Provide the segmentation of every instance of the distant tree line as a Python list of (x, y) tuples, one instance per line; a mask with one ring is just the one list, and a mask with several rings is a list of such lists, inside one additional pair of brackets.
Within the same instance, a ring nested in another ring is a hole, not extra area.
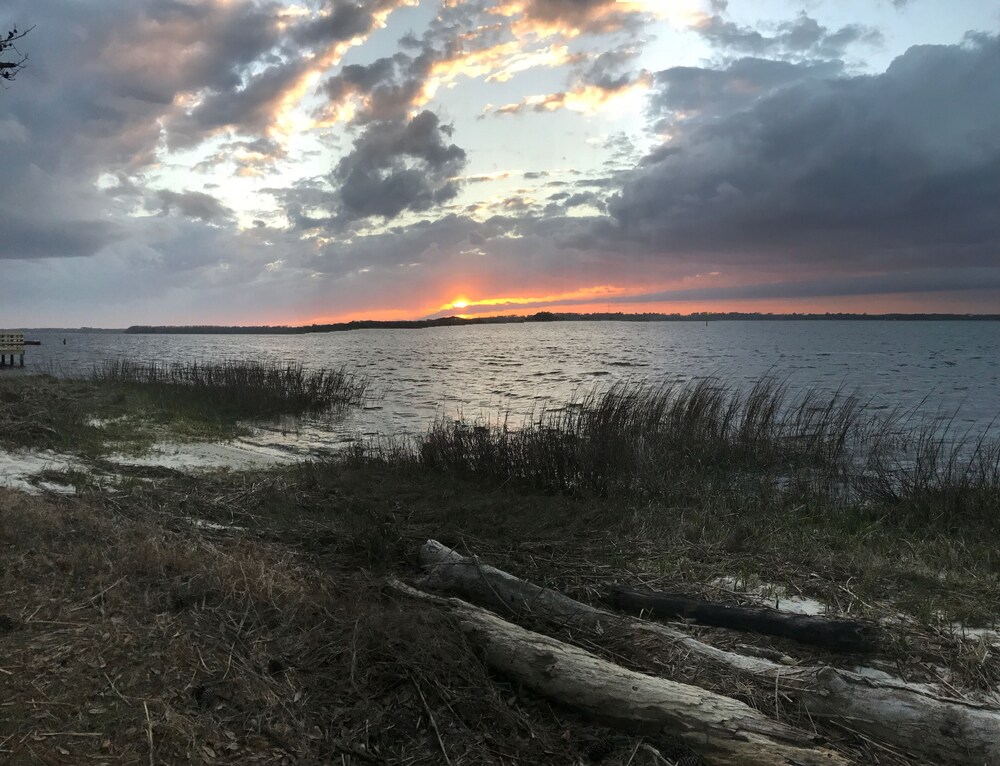
[(455, 316), (421, 320), (394, 320), (386, 321), (368, 320), (301, 326), (218, 326), (214, 325), (156, 326), (135, 325), (128, 328), (124, 332), (135, 334), (297, 334), (347, 331), (365, 329), (420, 329), (436, 327), (546, 322), (599, 321), (641, 322), (744, 321), (941, 321), (972, 320), (1000, 321), (1000, 314), (920, 314), (790, 313), (786, 314), (735, 312), (699, 312), (685, 315), (679, 314), (645, 313), (636, 314), (616, 313), (561, 313), (542, 311), (528, 316), (517, 315), (463, 318)]

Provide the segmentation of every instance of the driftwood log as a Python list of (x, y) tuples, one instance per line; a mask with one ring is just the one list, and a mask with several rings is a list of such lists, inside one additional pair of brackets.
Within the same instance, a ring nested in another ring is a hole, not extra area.
[(800, 642), (844, 652), (872, 652), (878, 647), (879, 631), (877, 626), (863, 621), (784, 613), (775, 609), (720, 604), (684, 595), (617, 586), (609, 590), (608, 601), (614, 608), (636, 614), (668, 618), (681, 617), (706, 625), (759, 633), (793, 639)]
[(665, 736), (683, 742), (707, 762), (721, 766), (844, 766), (851, 762), (835, 752), (817, 745), (815, 737), (768, 717), (741, 702), (704, 689), (628, 670), (572, 645), (512, 624), (487, 611), (456, 598), (439, 598), (394, 581), (389, 582), (393, 588), (412, 597), (433, 601), (453, 613), (470, 641), (483, 651), (488, 666), (541, 694), (628, 731)]
[(750, 657), (718, 649), (671, 627), (589, 606), (550, 589), (541, 588), (495, 568), (463, 556), (432, 539), (421, 548), (420, 557), (427, 573), (423, 585), (467, 597), (514, 614), (528, 613), (551, 624), (602, 634), (611, 630), (638, 638), (656, 638), (658, 650), (673, 656), (678, 663), (707, 663), (724, 685), (727, 676), (750, 683), (773, 695), (782, 694), (797, 701), (816, 720), (826, 719), (936, 764), (1000, 764), (1000, 708), (938, 695), (923, 688), (900, 681), (873, 680), (856, 673), (827, 666), (788, 667), (760, 657)]

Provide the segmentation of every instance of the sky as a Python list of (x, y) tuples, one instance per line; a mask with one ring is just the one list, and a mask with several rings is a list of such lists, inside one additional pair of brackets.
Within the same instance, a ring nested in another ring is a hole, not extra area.
[(0, 82), (0, 326), (126, 326), (134, 324), (281, 324), (557, 311), (692, 312), (699, 311), (1000, 312), (1000, 6), (990, 0), (294, 0), (3, 0), (0, 29), (32, 29), (17, 45), (27, 64), (13, 82)]

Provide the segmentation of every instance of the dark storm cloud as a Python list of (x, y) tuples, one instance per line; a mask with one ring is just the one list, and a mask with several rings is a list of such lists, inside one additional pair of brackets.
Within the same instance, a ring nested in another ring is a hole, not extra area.
[[(847, 264), (920, 267), (933, 266), (946, 256), (954, 266), (995, 262), (1000, 241), (1000, 109), (1000, 39), (982, 34), (959, 46), (917, 46), (896, 59), (883, 75), (802, 81), (768, 92), (747, 106), (716, 119), (678, 126), (678, 137), (633, 173), (610, 203), (611, 219), (601, 227), (607, 242), (628, 242), (648, 250), (676, 253), (714, 253), (730, 262), (803, 262), (818, 260)], [(658, 78), (664, 90), (653, 101), (661, 108), (671, 108), (670, 70)]]

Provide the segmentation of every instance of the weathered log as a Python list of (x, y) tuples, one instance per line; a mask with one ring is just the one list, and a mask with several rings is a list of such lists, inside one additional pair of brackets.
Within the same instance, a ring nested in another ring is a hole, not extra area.
[(456, 598), (435, 597), (396, 581), (390, 581), (391, 587), (412, 597), (434, 601), (454, 614), (466, 635), (484, 654), (488, 666), (547, 697), (591, 715), (611, 725), (650, 736), (668, 736), (687, 745), (709, 763), (724, 766), (838, 766), (850, 763), (845, 757), (818, 745), (814, 736), (770, 718), (739, 701), (696, 687), (628, 670), (574, 646), (505, 621), (494, 614)]
[(530, 584), (510, 574), (465, 557), (432, 539), (419, 552), (426, 571), (425, 585), (457, 594), (518, 614), (526, 612), (551, 624), (584, 629), (598, 634), (613, 631), (637, 638), (656, 638), (659, 651), (670, 654), (679, 663), (701, 662), (711, 666), (723, 685), (736, 677), (774, 695), (783, 694), (795, 700), (814, 718), (830, 720), (938, 764), (1000, 764), (1000, 708), (942, 696), (903, 681), (874, 680), (850, 671), (826, 666), (789, 667), (758, 657), (748, 657), (719, 649), (668, 626), (586, 605), (555, 591)]
[(608, 601), (614, 608), (636, 614), (647, 614), (657, 617), (681, 617), (706, 625), (759, 633), (793, 639), (799, 642), (844, 652), (870, 652), (878, 648), (879, 630), (874, 624), (854, 620), (785, 613), (775, 609), (721, 604), (680, 594), (659, 592), (614, 585), (608, 592)]

